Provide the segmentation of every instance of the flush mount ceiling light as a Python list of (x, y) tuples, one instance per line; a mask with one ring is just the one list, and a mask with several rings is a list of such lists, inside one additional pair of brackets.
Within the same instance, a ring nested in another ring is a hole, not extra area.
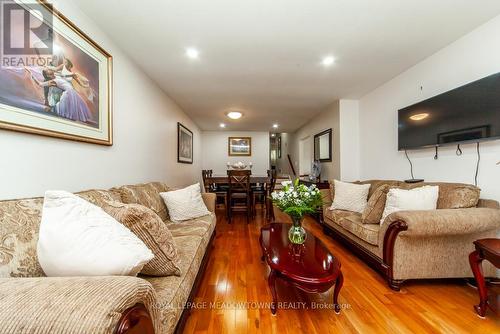
[(235, 120), (240, 118), (242, 117), (242, 113), (238, 111), (231, 111), (226, 114), (227, 116), (228, 117)]
[(430, 115), (427, 113), (419, 113), (421, 114), (416, 114), (409, 117), (411, 120), (418, 121), (422, 120), (428, 117)]
[(278, 128), (279, 125), (277, 124), (273, 124), (273, 128)]
[(224, 128), (227, 126), (223, 123), (221, 123), (219, 124), (220, 128)]
[(327, 56), (325, 57), (324, 57), (322, 61), (322, 65), (327, 67), (332, 65), (335, 61), (335, 58), (332, 56)]
[(198, 59), (199, 55), (199, 51), (195, 48), (187, 48), (186, 51), (186, 56), (190, 58), (191, 59)]

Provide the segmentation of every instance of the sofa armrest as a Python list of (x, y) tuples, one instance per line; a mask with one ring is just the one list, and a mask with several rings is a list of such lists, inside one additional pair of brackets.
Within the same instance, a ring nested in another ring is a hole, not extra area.
[(323, 204), (323, 209), (329, 208), (331, 205), (333, 201), (331, 194), (331, 190), (329, 189), (320, 189), (320, 192), (322, 196)]
[[(130, 324), (144, 333), (160, 332), (153, 326), (159, 326), (157, 319), (157, 309), (155, 292), (151, 284), (144, 280), (136, 277), (120, 276), (104, 276), (102, 277), (47, 277), (25, 278), (0, 278), (0, 333), (34, 332), (41, 333), (126, 333), (126, 329), (131, 330)], [(128, 322), (129, 326), (124, 326), (122, 322)]]
[(396, 212), (388, 216), (384, 222), (380, 230), (381, 236), (383, 236), (388, 227), (393, 223), (398, 222), (407, 226), (407, 230), (401, 231), (400, 236), (405, 237), (443, 236), (452, 235), (464, 235), (489, 231), (500, 230), (500, 210), (488, 208), (468, 208), (466, 209), (448, 209), (409, 211), (402, 211)]
[(479, 208), (485, 208), (500, 209), (500, 205), (498, 201), (489, 199), (479, 199), (477, 206)]
[(205, 204), (207, 208), (210, 212), (215, 213), (216, 203), (216, 194), (212, 193), (208, 193), (204, 192), (206, 193), (202, 193), (202, 197)]

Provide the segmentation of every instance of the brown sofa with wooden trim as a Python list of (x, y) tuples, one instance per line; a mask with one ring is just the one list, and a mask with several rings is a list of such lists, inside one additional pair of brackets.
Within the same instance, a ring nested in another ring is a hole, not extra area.
[[(496, 237), (500, 230), (500, 207), (498, 201), (479, 199), (480, 189), (472, 185), (452, 183), (425, 183), (407, 184), (401, 181), (385, 180), (369, 180), (355, 183), (364, 184), (371, 184), (367, 207), (362, 214), (348, 211), (329, 209), (335, 194), (332, 183), (330, 189), (322, 190), (324, 200), (323, 217), (323, 227), (325, 232), (346, 245), (354, 252), (384, 275), (392, 289), (399, 290), (401, 285), (405, 280), (416, 279), (455, 278), (466, 278), (473, 277), (468, 261), (468, 254), (474, 250), (473, 241), (478, 239)], [(393, 213), (380, 223), (385, 204), (387, 192), (392, 188), (410, 189), (425, 185), (439, 185), (439, 193), (437, 210), (403, 211)], [(484, 269), (487, 276), (495, 277), (495, 269), (486, 263)]]
[(215, 194), (202, 194), (210, 215), (180, 223), (173, 223), (169, 220), (167, 210), (158, 193), (170, 190), (164, 183), (154, 182), (144, 184), (124, 186), (107, 190), (91, 190), (77, 193), (82, 197), (100, 207), (109, 201), (119, 201), (144, 205), (156, 212), (168, 226), (175, 240), (180, 258), (181, 276), (152, 277), (144, 276), (137, 277), (119, 276), (93, 277), (46, 277), (38, 262), (36, 250), (43, 198), (37, 198), (0, 201), (0, 333), (166, 333), (181, 332), (188, 314), (185, 305), (192, 300), (206, 266), (215, 232)]

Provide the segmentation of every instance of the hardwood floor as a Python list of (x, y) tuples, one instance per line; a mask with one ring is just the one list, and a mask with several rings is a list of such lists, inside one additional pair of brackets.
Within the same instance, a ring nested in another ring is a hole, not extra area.
[[(333, 289), (323, 294), (308, 294), (277, 282), (278, 300), (291, 303), (287, 306), (306, 306), (299, 309), (278, 309), (277, 316), (272, 316), (269, 307), (271, 294), (267, 284), (268, 265), (260, 261), (261, 253), (259, 242), (260, 227), (266, 224), (261, 213), (247, 226), (244, 215), (236, 215), (232, 224), (228, 226), (222, 210), (218, 213), (217, 232), (214, 249), (185, 329), (184, 333), (337, 333), (500, 333), (500, 318), (489, 311), (485, 320), (480, 318), (473, 312), (473, 305), (478, 303), (477, 291), (460, 280), (454, 281), (419, 281), (406, 283), (400, 292), (390, 290), (381, 276), (341, 245), (323, 234), (319, 225), (309, 217), (305, 223), (305, 228), (320, 237), (341, 263), (344, 276), (344, 284), (338, 301), (344, 306), (340, 314), (336, 315), (332, 309), (310, 309), (314, 306), (330, 305)], [(275, 221), (286, 221), (286, 217), (277, 217)], [(261, 309), (257, 303), (263, 303)]]

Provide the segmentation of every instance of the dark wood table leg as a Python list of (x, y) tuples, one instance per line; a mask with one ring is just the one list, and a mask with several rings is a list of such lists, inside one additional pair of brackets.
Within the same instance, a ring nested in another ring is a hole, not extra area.
[(269, 275), (268, 280), (269, 287), (271, 291), (273, 300), (271, 304), (271, 311), (273, 315), (275, 315), (277, 310), (277, 296), (275, 283), (276, 281), (276, 272), (273, 270), (272, 269)]
[(341, 271), (340, 271), (335, 284), (333, 299), (335, 310), (335, 312), (336, 314), (340, 314), (340, 306), (338, 302), (338, 296), (341, 288), (343, 284), (343, 275)]
[(483, 273), (481, 264), (484, 259), (482, 256), (480, 251), (476, 250), (469, 255), (469, 262), (477, 284), (480, 299), (480, 303), (474, 306), (475, 311), (479, 316), (484, 317), (485, 315), (488, 303), (488, 298), (487, 289)]

